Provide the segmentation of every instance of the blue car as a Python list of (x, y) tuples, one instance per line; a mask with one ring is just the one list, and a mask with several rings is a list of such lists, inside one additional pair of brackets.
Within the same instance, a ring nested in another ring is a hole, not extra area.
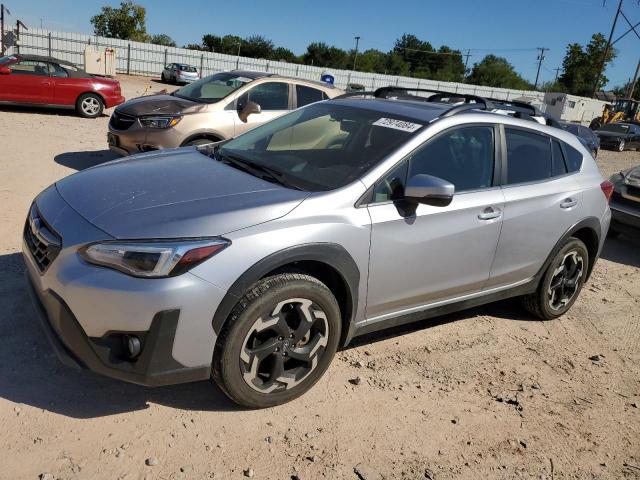
[(600, 148), (600, 139), (590, 128), (574, 123), (562, 122), (562, 128), (573, 134), (577, 136), (580, 140), (592, 153), (595, 159), (596, 158)]

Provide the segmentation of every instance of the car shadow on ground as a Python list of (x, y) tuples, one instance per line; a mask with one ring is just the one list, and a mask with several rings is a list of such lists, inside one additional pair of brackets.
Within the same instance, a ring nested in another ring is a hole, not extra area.
[(228, 411), (241, 410), (209, 381), (165, 387), (148, 388), (106, 378), (89, 371), (71, 369), (61, 364), (47, 340), (29, 298), (26, 287), (24, 275), (25, 267), (20, 253), (0, 255), (0, 398), (17, 403), (31, 406), (74, 418), (93, 418), (146, 409), (150, 403), (176, 408), (199, 411)]
[(624, 234), (617, 238), (607, 238), (601, 253), (601, 258), (620, 264), (632, 266), (640, 269), (640, 238), (633, 238)]
[[(84, 119), (78, 115), (74, 108), (59, 108), (49, 107), (33, 106), (11, 105), (2, 105), (0, 108), (0, 113), (5, 112), (31, 114), (43, 114), (53, 116), (75, 117), (79, 119), (90, 121), (94, 119)], [(104, 113), (100, 116), (109, 116)]]
[(109, 150), (101, 150), (97, 151), (65, 152), (54, 157), (54, 161), (59, 164), (78, 171), (108, 162), (116, 159), (121, 158), (118, 154)]

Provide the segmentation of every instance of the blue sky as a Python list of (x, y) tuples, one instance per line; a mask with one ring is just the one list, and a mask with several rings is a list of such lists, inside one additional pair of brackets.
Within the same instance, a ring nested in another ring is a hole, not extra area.
[[(385, 51), (392, 48), (394, 40), (404, 33), (412, 33), (437, 47), (443, 44), (459, 49), (472, 49), (471, 65), (490, 52), (506, 57), (524, 77), (532, 81), (536, 73), (536, 47), (549, 47), (541, 74), (542, 81), (553, 79), (555, 67), (560, 67), (568, 42), (587, 43), (594, 32), (608, 34), (618, 0), (445, 0), (405, 0), (398, 2), (386, 0), (345, 0), (337, 2), (298, 0), (243, 0), (239, 1), (193, 0), (137, 0), (147, 11), (147, 28), (150, 33), (167, 33), (181, 45), (198, 42), (204, 33), (248, 35), (261, 34), (299, 54), (313, 41), (323, 41), (345, 49), (353, 48), (355, 35), (361, 36), (360, 49), (376, 48)], [(20, 18), (28, 25), (39, 26), (41, 18), (46, 29), (91, 33), (90, 17), (99, 11), (102, 5), (118, 5), (119, 1), (93, 0), (5, 0), (13, 15), (10, 21)], [(632, 33), (616, 45), (620, 55), (606, 73), (612, 86), (624, 83), (633, 73), (640, 56), (640, 40)], [(640, 21), (640, 0), (625, 0), (624, 11), (633, 23)], [(628, 27), (621, 17), (616, 33), (622, 34)]]

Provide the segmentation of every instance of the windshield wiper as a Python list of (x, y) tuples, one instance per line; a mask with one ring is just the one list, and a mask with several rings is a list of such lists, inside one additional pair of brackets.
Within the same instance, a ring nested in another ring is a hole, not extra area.
[(226, 153), (221, 153), (219, 150), (215, 152), (217, 157), (224, 163), (231, 164), (246, 172), (265, 180), (282, 185), (289, 188), (293, 188), (297, 190), (302, 190), (301, 188), (286, 181), (283, 173), (277, 170), (252, 161), (248, 159)]

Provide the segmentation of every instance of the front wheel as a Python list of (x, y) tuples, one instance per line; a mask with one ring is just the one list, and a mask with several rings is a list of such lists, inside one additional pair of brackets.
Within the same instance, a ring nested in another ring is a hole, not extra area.
[(102, 113), (104, 109), (104, 104), (101, 98), (94, 94), (82, 94), (78, 99), (76, 105), (76, 110), (80, 116), (87, 118), (95, 118), (99, 117)]
[(584, 243), (579, 239), (571, 237), (554, 257), (547, 269), (536, 292), (523, 297), (523, 305), (531, 313), (542, 319), (554, 319), (566, 313), (578, 297), (586, 278), (589, 261), (588, 251)]
[(619, 144), (617, 149), (619, 152), (623, 152), (625, 148), (626, 144), (625, 139), (621, 140)]
[(305, 393), (318, 381), (328, 367), (337, 349), (341, 331), (341, 318), (339, 306), (331, 291), (322, 282), (311, 276), (295, 273), (286, 273), (265, 278), (253, 285), (235, 307), (219, 337), (215, 348), (212, 369), (212, 376), (221, 389), (235, 402), (248, 408), (263, 408), (285, 403)]

